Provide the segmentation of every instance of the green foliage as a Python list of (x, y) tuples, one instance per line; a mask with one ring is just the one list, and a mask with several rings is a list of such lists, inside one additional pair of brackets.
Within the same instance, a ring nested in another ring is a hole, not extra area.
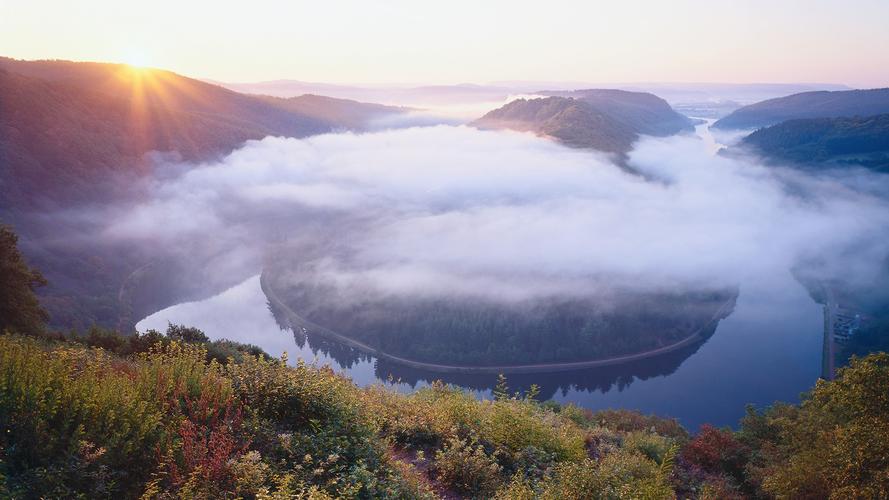
[(487, 497), (495, 492), (500, 481), (501, 466), (497, 464), (496, 456), (497, 452), (490, 454), (486, 451), (484, 446), (474, 441), (468, 441), (453, 436), (445, 445), (443, 449), (437, 451), (435, 456), (434, 469), (439, 479), (460, 492), (475, 497)]
[(158, 343), (166, 345), (173, 341), (202, 345), (206, 352), (207, 361), (215, 360), (221, 364), (226, 364), (232, 361), (240, 364), (246, 357), (257, 356), (269, 359), (269, 355), (257, 346), (223, 339), (210, 341), (204, 332), (196, 328), (170, 324), (165, 334), (151, 329), (143, 333), (134, 332), (130, 335), (126, 335), (94, 325), (87, 331), (86, 335), (81, 335), (74, 331), (67, 335), (61, 332), (42, 332), (36, 335), (41, 338), (58, 341), (64, 341), (94, 347), (98, 347), (110, 352), (122, 355), (127, 355), (147, 352)]
[(778, 448), (780, 460), (770, 465), (770, 471), (764, 481), (764, 490), (777, 496), (817, 496), (839, 498), (879, 498), (889, 496), (889, 375), (889, 354), (879, 353), (860, 359), (853, 359), (849, 367), (840, 370), (837, 380), (829, 383), (820, 380), (812, 392), (801, 405), (798, 412), (783, 416), (777, 423), (779, 430)]
[(738, 432), (705, 426), (693, 437), (671, 420), (619, 410), (592, 413), (572, 405), (540, 404), (532, 397), (509, 396), (502, 378), (502, 397), (481, 401), (464, 391), (438, 382), (407, 396), (378, 386), (361, 389), (328, 369), (241, 353), (221, 363), (206, 350), (216, 343), (178, 341), (155, 331), (124, 339), (96, 327), (73, 343), (42, 337), (0, 336), (0, 427), (8, 432), (0, 433), (0, 495), (15, 497), (153, 498), (433, 498), (433, 490), (481, 498), (768, 498), (875, 498), (889, 496), (889, 354), (878, 354), (855, 360), (832, 382), (820, 382), (800, 406), (777, 405), (762, 413), (749, 408)]
[(46, 311), (41, 307), (34, 292), (36, 288), (47, 284), (41, 273), (33, 269), (26, 263), (17, 246), (18, 238), (11, 228), (0, 224), (0, 285), (0, 331), (13, 330), (28, 333), (37, 333), (42, 331), (48, 318)]
[(498, 375), (497, 382), (493, 391), (493, 395), (496, 400), (506, 400), (509, 396), (509, 391), (506, 378), (502, 373)]
[(265, 358), (245, 356), (241, 364), (222, 365), (208, 358), (202, 345), (168, 341), (128, 358), (69, 344), (48, 344), (40, 339), (0, 335), (0, 428), (7, 430), (0, 437), (0, 473), (6, 495), (22, 496), (107, 498), (113, 496), (163, 498), (216, 498), (242, 496), (316, 497), (323, 494), (348, 498), (400, 498), (422, 496), (422, 487), (410, 482), (390, 462), (371, 422), (363, 413), (357, 388), (327, 370), (304, 366), (293, 369)]
[(857, 164), (881, 171), (889, 170), (889, 113), (875, 116), (789, 120), (754, 132), (743, 140), (743, 144), (751, 146), (760, 152), (777, 159), (804, 164), (811, 164), (828, 161)]
[(515, 489), (515, 496), (529, 498), (528, 491), (534, 491), (534, 498), (553, 499), (671, 499), (675, 497), (672, 487), (658, 472), (658, 464), (636, 453), (619, 450), (598, 461), (587, 459), (577, 462), (566, 462), (556, 467), (551, 476), (540, 482), (534, 487), (514, 481), (508, 486), (508, 490), (499, 494), (499, 498), (511, 498)]
[(50, 496), (79, 492), (101, 496), (125, 483), (144, 481), (152, 467), (155, 447), (166, 438), (159, 406), (145, 401), (141, 396), (135, 366), (113, 360), (100, 352), (63, 348), (47, 351), (35, 340), (4, 336), (0, 340), (0, 368), (2, 375), (0, 398), (0, 428), (8, 430), (0, 439), (4, 452), (7, 481), (12, 490), (21, 489)]
[(658, 434), (671, 437), (683, 441), (689, 438), (688, 431), (682, 427), (676, 419), (669, 418), (652, 415), (643, 415), (638, 412), (624, 409), (610, 409), (591, 413), (585, 413), (584, 417), (590, 421), (595, 422), (604, 427), (615, 430), (627, 432), (649, 430)]
[(175, 325), (169, 322), (166, 334), (172, 340), (176, 340), (188, 343), (205, 343), (209, 342), (209, 339), (203, 331), (193, 327), (187, 327), (183, 325)]

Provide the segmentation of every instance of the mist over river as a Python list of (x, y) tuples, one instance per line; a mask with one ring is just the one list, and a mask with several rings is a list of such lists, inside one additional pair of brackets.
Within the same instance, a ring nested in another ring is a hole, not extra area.
[[(694, 430), (704, 423), (736, 426), (748, 403), (763, 407), (778, 401), (797, 402), (801, 393), (812, 388), (821, 371), (823, 317), (822, 308), (790, 273), (777, 266), (738, 274), (739, 295), (732, 311), (705, 331), (699, 341), (656, 357), (613, 366), (553, 373), (506, 374), (511, 390), (522, 390), (536, 383), (540, 388), (540, 398), (573, 403), (588, 409), (624, 408), (678, 418), (685, 427)], [(290, 363), (305, 362), (328, 365), (361, 386), (382, 383), (407, 393), (439, 379), (488, 398), (496, 382), (496, 375), (429, 372), (384, 361), (299, 328), (294, 332), (282, 314), (274, 312), (261, 288), (259, 268), (256, 275), (216, 295), (200, 301), (180, 303), (157, 312), (141, 320), (136, 329), (164, 331), (169, 323), (200, 327), (212, 339), (228, 339), (257, 345), (275, 357), (286, 352)], [(726, 169), (725, 160), (716, 157), (726, 138), (711, 135), (708, 122), (696, 127), (700, 142), (682, 138), (671, 148), (688, 143), (701, 164), (708, 158), (723, 162), (718, 169)], [(692, 231), (689, 235), (702, 245), (697, 247), (673, 234), (671, 244), (693, 247), (698, 264), (688, 263), (692, 270), (729, 249), (723, 245), (706, 250), (708, 235)], [(696, 176), (716, 175), (698, 164)], [(685, 166), (666, 176), (687, 175)], [(775, 252), (774, 237), (767, 237), (769, 251)], [(719, 207), (723, 200), (713, 200)]]
[[(789, 273), (764, 283), (750, 283), (743, 286), (733, 313), (721, 321), (710, 338), (688, 350), (623, 366), (547, 374), (543, 373), (507, 376), (512, 389), (520, 389), (536, 382), (541, 388), (541, 397), (563, 402), (573, 402), (588, 409), (625, 408), (674, 417), (691, 430), (706, 422), (719, 426), (736, 425), (748, 402), (762, 407), (776, 401), (797, 402), (800, 393), (812, 387), (820, 372), (823, 318), (822, 309)], [(381, 382), (405, 392), (420, 388), (439, 378), (487, 396), (497, 379), (492, 375), (448, 375), (398, 367), (303, 333), (281, 328), (269, 307), (257, 275), (215, 296), (201, 301), (178, 304), (144, 318), (136, 327), (141, 331), (148, 329), (165, 330), (168, 322), (199, 327), (212, 339), (229, 339), (258, 345), (275, 357), (286, 351), (291, 364), (300, 360), (330, 366), (362, 386)]]

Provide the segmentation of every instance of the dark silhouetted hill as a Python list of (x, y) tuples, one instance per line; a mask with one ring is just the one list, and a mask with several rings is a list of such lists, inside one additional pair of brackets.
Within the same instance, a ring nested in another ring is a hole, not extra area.
[(401, 109), (314, 96), (291, 99), (279, 99), (245, 95), (217, 86), (161, 70), (132, 68), (127, 65), (60, 61), (23, 61), (0, 58), (0, 164), (2, 170), (1, 203), (13, 206), (92, 201), (98, 194), (97, 188), (116, 174), (146, 173), (150, 166), (144, 154), (155, 151), (172, 153), (175, 158), (190, 161), (203, 161), (226, 154), (247, 140), (273, 136), (301, 137), (341, 129), (360, 129), (365, 119)]
[(665, 136), (693, 129), (691, 121), (673, 110), (665, 101), (651, 94), (616, 90), (582, 90), (563, 92), (545, 92), (549, 94), (560, 94), (544, 98), (515, 100), (475, 121), (472, 125), (482, 128), (528, 131), (555, 138), (569, 146), (595, 149), (611, 153), (625, 153), (630, 150), (634, 141), (641, 135)]
[[(93, 212), (118, 202), (136, 202), (142, 195), (143, 179), (152, 179), (157, 158), (201, 162), (223, 156), (249, 140), (272, 136), (302, 137), (334, 130), (363, 128), (367, 121), (401, 109), (313, 96), (291, 99), (251, 96), (161, 70), (147, 70), (116, 64), (57, 61), (22, 61), (0, 57), (0, 223), (13, 224), (21, 236), (21, 246), (30, 262), (43, 268), (50, 285), (41, 289), (42, 303), (50, 313), (52, 326), (85, 328), (94, 323), (127, 331), (142, 315), (166, 306), (173, 298), (190, 297), (200, 280), (162, 259), (163, 249), (109, 243), (96, 234)], [(160, 280), (156, 277), (173, 275), (174, 279)]]
[(871, 116), (879, 114), (889, 113), (889, 88), (882, 89), (837, 91), (827, 91), (805, 92), (784, 97), (767, 100), (743, 107), (714, 123), (714, 127), (726, 129), (743, 129), (765, 127), (789, 120), (799, 119), (849, 117), (858, 116)]
[(361, 130), (372, 128), (381, 120), (390, 116), (409, 112), (410, 108), (397, 107), (371, 103), (367, 103), (346, 99), (342, 99), (319, 95), (307, 94), (287, 99), (263, 96), (262, 98), (276, 107), (321, 121), (333, 129)]
[(637, 136), (632, 129), (618, 122), (584, 102), (574, 99), (559, 97), (550, 97), (530, 100), (522, 99), (515, 100), (502, 107), (488, 113), (472, 124), (477, 127), (487, 129), (507, 129), (533, 132), (537, 134), (557, 139), (567, 145), (575, 147), (591, 148), (606, 152), (619, 153), (628, 151)]
[(667, 136), (693, 130), (693, 124), (688, 118), (676, 112), (667, 101), (653, 94), (645, 92), (635, 92), (613, 89), (586, 89), (570, 91), (545, 91), (540, 94), (574, 98), (586, 102), (599, 111), (609, 116), (613, 119), (631, 128), (638, 134), (657, 136)]
[(889, 113), (866, 117), (802, 119), (786, 121), (757, 131), (748, 136), (742, 141), (743, 145), (769, 158), (799, 164), (857, 164), (881, 171), (889, 171)]

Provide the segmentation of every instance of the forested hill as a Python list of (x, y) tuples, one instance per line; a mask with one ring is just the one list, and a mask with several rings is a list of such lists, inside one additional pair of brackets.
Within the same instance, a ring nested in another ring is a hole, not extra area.
[(117, 173), (144, 173), (150, 166), (143, 156), (150, 151), (170, 152), (177, 158), (193, 161), (204, 160), (228, 153), (249, 139), (259, 139), (269, 135), (299, 137), (345, 128), (361, 128), (364, 119), (377, 114), (404, 110), (333, 99), (288, 100), (246, 95), (163, 70), (133, 68), (128, 65), (58, 61), (22, 61), (0, 57), (0, 205), (14, 207), (88, 201), (97, 196), (113, 194), (114, 190), (97, 190), (99, 184)]
[(693, 130), (693, 125), (690, 119), (674, 110), (667, 101), (653, 94), (645, 92), (635, 92), (613, 89), (585, 89), (570, 91), (543, 91), (542, 95), (569, 97), (583, 101), (621, 124), (630, 128), (638, 134), (657, 136), (667, 136)]
[(828, 164), (856, 164), (880, 171), (889, 171), (889, 113), (867, 117), (804, 119), (791, 120), (756, 131), (743, 140), (743, 145), (769, 158), (803, 165)]
[(537, 134), (554, 138), (569, 146), (595, 149), (611, 153), (628, 152), (637, 135), (632, 129), (620, 123), (588, 104), (575, 99), (559, 97), (549, 97), (536, 99), (518, 99), (486, 114), (471, 124), (482, 129), (507, 129), (533, 132)]
[(295, 97), (284, 98), (261, 96), (262, 99), (277, 107), (322, 121), (332, 128), (337, 129), (360, 130), (374, 127), (379, 121), (391, 116), (411, 111), (411, 108), (400, 107), (371, 103), (366, 103), (348, 99), (344, 99), (312, 94), (306, 94)]
[(889, 88), (866, 90), (830, 91), (805, 92), (759, 102), (739, 109), (714, 123), (714, 127), (726, 129), (748, 129), (768, 126), (793, 119), (828, 118), (862, 116), (868, 116), (889, 113)]
[(666, 136), (693, 129), (691, 121), (673, 110), (665, 101), (651, 94), (616, 90), (579, 90), (564, 92), (543, 92), (552, 96), (545, 98), (515, 100), (473, 122), (478, 128), (507, 129), (535, 132), (540, 135), (552, 137), (569, 146), (595, 149), (611, 153), (627, 153), (640, 134)]

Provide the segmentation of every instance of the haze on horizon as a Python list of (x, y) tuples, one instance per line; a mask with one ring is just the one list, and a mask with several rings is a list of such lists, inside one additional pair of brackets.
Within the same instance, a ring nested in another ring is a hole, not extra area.
[(191, 76), (233, 82), (285, 79), (339, 83), (479, 83), (514, 80), (601, 82), (716, 82), (749, 83), (808, 82), (846, 84), (855, 87), (889, 86), (889, 29), (889, 2), (874, 0), (837, 1), (815, 0), (720, 2), (685, 0), (670, 2), (587, 2), (560, 0), (545, 5), (495, 1), (481, 3), (461, 0), (434, 5), (398, 0), (383, 2), (289, 2), (265, 0), (250, 3), (160, 0), (156, 2), (0, 0), (0, 55), (25, 59), (61, 59), (121, 62), (167, 69)]

